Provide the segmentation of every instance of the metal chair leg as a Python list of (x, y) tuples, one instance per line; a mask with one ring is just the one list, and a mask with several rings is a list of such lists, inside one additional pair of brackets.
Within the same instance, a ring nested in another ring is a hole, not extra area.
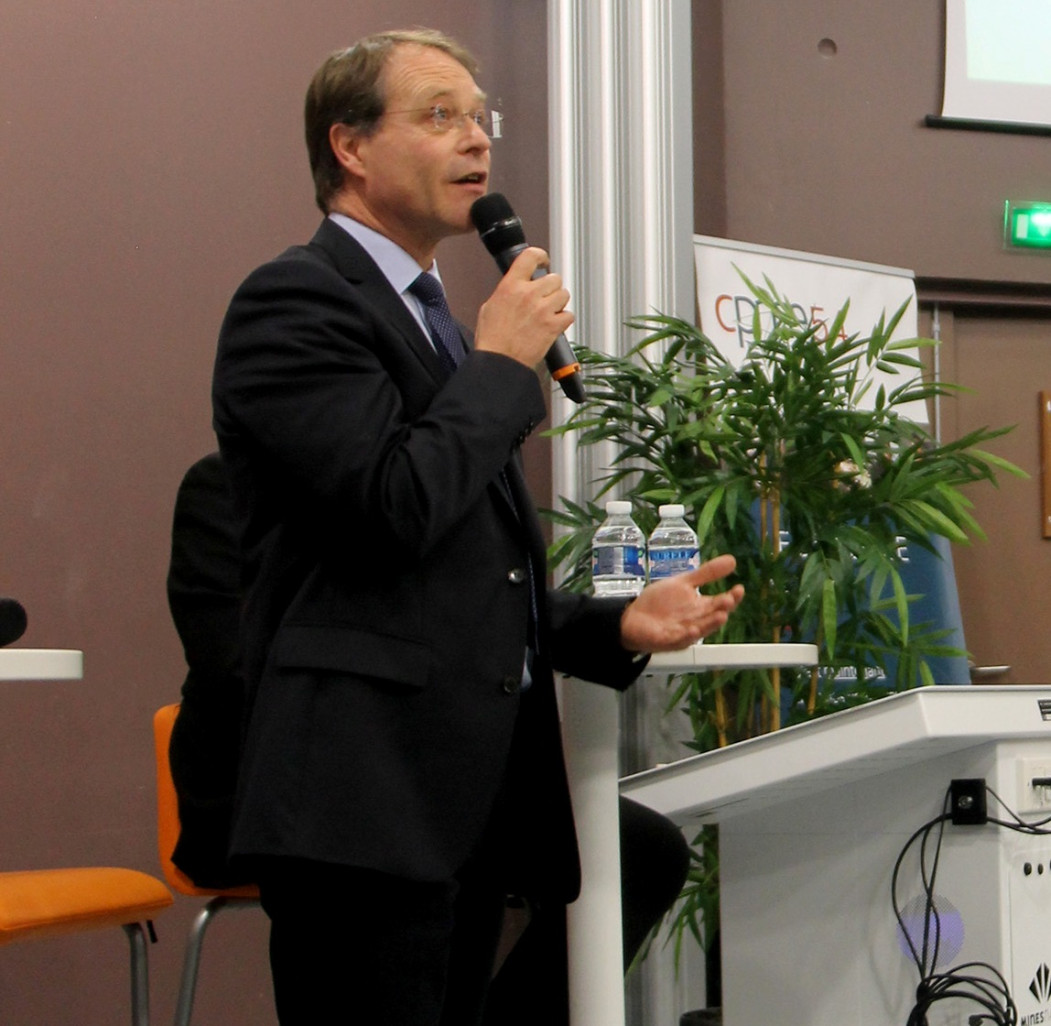
[(234, 898), (221, 895), (211, 898), (197, 915), (191, 928), (185, 953), (174, 1021), (174, 1026), (190, 1026), (201, 954), (205, 933), (209, 925), (219, 912), (228, 907), (232, 909), (258, 907), (258, 900), (251, 898)]
[(130, 951), (132, 1026), (149, 1026), (149, 989), (147, 944), (141, 924), (137, 923), (126, 924), (122, 927), (128, 938)]

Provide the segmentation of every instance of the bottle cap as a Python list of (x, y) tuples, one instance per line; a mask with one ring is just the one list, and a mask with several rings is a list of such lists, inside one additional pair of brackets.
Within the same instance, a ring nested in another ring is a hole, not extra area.
[(671, 518), (678, 517), (683, 517), (685, 512), (685, 507), (681, 504), (669, 504), (667, 505), (660, 505), (658, 510), (660, 517), (667, 517)]
[(605, 508), (607, 515), (619, 515), (630, 514), (632, 511), (632, 505), (630, 501), (616, 500), (606, 501)]

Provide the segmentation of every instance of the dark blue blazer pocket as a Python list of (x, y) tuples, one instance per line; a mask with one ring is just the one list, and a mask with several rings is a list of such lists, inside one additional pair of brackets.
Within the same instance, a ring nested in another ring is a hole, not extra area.
[(280, 670), (298, 670), (351, 675), (418, 688), (424, 687), (427, 681), (430, 659), (429, 647), (420, 641), (402, 636), (345, 626), (296, 624), (287, 624), (279, 630), (272, 651), (273, 664)]

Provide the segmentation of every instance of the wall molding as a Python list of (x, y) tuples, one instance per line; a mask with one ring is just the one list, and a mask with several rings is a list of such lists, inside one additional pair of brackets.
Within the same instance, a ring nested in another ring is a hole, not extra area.
[(1022, 313), (1051, 314), (1051, 282), (994, 281), (974, 279), (917, 276), (915, 280), (918, 302), (922, 304), (938, 304), (961, 310), (981, 310)]

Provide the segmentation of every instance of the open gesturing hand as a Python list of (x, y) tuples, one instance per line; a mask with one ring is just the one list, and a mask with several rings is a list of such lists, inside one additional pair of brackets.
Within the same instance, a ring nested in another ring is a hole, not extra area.
[(738, 584), (716, 595), (700, 594), (697, 589), (701, 586), (724, 578), (733, 572), (737, 562), (732, 555), (720, 555), (704, 563), (696, 569), (647, 585), (636, 599), (626, 607), (621, 622), (621, 643), (627, 651), (642, 652), (675, 651), (688, 647), (723, 626), (744, 595), (744, 587)]

